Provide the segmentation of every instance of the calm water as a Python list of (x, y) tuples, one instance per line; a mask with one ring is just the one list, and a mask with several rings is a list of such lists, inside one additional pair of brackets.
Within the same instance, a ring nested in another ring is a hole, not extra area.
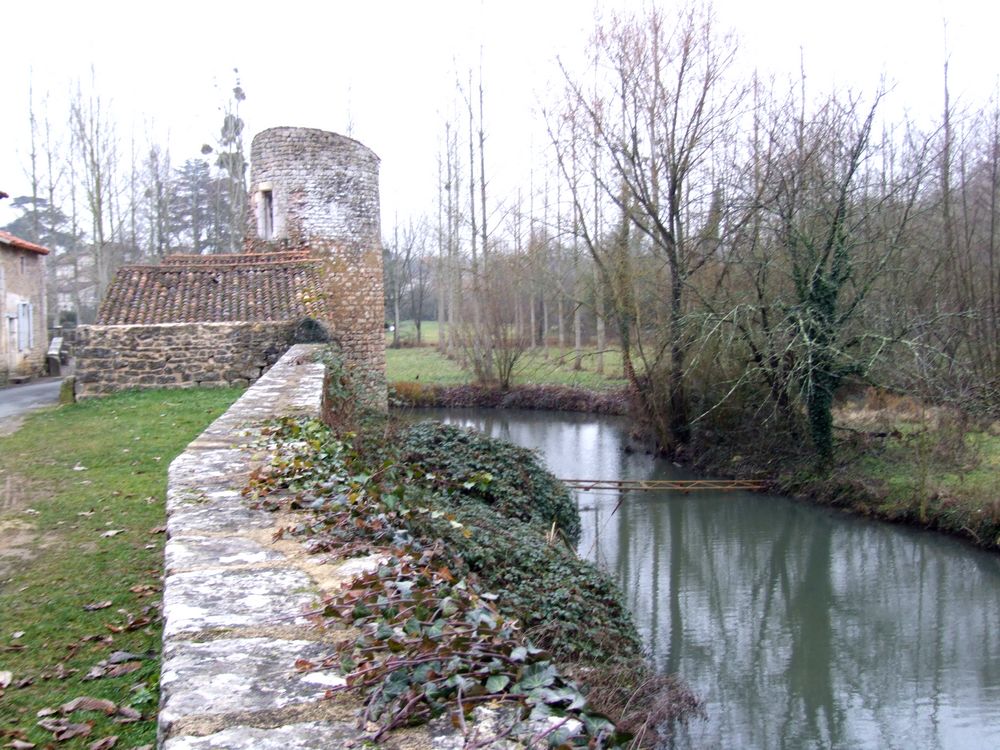
[[(578, 552), (606, 568), (622, 587), (657, 667), (680, 674), (706, 702), (708, 721), (694, 722), (676, 744), (682, 748), (1000, 748), (1000, 558), (935, 535), (853, 518), (777, 497), (745, 493), (693, 494), (629, 493), (625, 495), (580, 493), (578, 499), (584, 531)], [(669, 462), (625, 451), (627, 424), (619, 419), (554, 412), (471, 410), (421, 410), (421, 414), (470, 427), (539, 451), (556, 476), (571, 478), (692, 478)]]

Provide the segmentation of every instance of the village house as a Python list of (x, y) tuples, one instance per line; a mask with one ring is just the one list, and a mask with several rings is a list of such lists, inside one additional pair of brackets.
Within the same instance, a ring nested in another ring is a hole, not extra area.
[(45, 257), (50, 251), (46, 248), (19, 238), (5, 231), (0, 231), (0, 311), (2, 315), (0, 337), (0, 385), (43, 374), (47, 348), (46, 322)]

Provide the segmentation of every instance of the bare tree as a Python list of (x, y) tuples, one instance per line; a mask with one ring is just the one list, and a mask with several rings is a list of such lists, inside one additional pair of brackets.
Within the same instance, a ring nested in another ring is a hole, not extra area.
[[(643, 360), (645, 380), (633, 383), (646, 411), (651, 415), (664, 449), (677, 448), (689, 439), (690, 429), (685, 380), (686, 359), (692, 343), (686, 324), (688, 288), (694, 275), (714, 256), (718, 244), (704, 241), (714, 193), (713, 158), (719, 145), (733, 136), (745, 90), (727, 79), (735, 54), (735, 39), (715, 32), (710, 11), (690, 6), (671, 19), (654, 7), (640, 17), (614, 18), (596, 31), (592, 50), (596, 68), (608, 71), (608, 78), (595, 84), (593, 92), (564, 69), (567, 85), (567, 116), (576, 123), (577, 138), (569, 144), (554, 136), (561, 170), (570, 190), (577, 230), (595, 262), (604, 285), (610, 284), (609, 245), (601, 242), (600, 219), (609, 209), (598, 204), (615, 205), (662, 259), (668, 272), (664, 326), (658, 328), (659, 340), (644, 348), (637, 330), (629, 340)], [(579, 142), (590, 148), (594, 165), (590, 194), (575, 170)], [(592, 133), (592, 138), (580, 141), (584, 133)]]
[(107, 104), (96, 92), (96, 78), (92, 70), (90, 88), (85, 92), (79, 82), (71, 106), (71, 121), (74, 138), (74, 158), (82, 184), (90, 226), (91, 252), (97, 300), (102, 300), (114, 269), (114, 250), (113, 241), (117, 239), (117, 226), (115, 209), (118, 188), (119, 146), (114, 120), (107, 111)]

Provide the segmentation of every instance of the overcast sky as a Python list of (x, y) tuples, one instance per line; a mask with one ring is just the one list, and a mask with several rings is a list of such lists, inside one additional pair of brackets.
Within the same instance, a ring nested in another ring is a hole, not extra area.
[[(112, 104), (122, 138), (151, 131), (158, 142), (169, 141), (173, 163), (197, 156), (202, 143), (213, 141), (220, 123), (219, 108), (233, 85), (232, 69), (237, 66), (247, 96), (243, 112), (250, 134), (275, 125), (302, 125), (353, 134), (382, 157), (383, 227), (390, 227), (395, 213), (406, 215), (433, 205), (439, 138), (454, 95), (455, 71), (478, 66), (481, 49), (486, 85), (487, 167), (499, 189), (527, 180), (528, 153), (545, 139), (538, 115), (558, 79), (555, 56), (572, 59), (582, 54), (595, 21), (593, 0), (393, 0), (346, 2), (175, 0), (171, 2), (47, 2), (4, 2), (0, 8), (4, 60), (0, 75), (0, 188), (14, 196), (27, 192), (28, 81), (33, 77), (36, 101), (48, 95), (51, 119), (64, 119), (68, 91), (74, 79), (88, 79), (93, 65), (99, 91)], [(995, 36), (1000, 25), (1000, 3), (984, 0), (715, 0), (720, 28), (733, 28), (741, 39), (742, 65), (784, 75), (797, 70), (802, 49), (811, 87), (839, 86), (872, 91), (884, 75), (895, 87), (889, 106), (927, 120), (941, 111), (946, 18), (953, 96), (970, 104), (984, 104), (996, 89), (1000, 63)], [(604, 10), (645, 5), (639, 0), (608, 0), (595, 5)], [(0, 226), (14, 215), (0, 206)]]

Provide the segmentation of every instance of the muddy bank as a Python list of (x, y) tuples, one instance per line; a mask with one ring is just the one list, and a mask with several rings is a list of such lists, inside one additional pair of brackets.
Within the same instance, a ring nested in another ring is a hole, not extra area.
[(626, 389), (604, 390), (598, 391), (569, 386), (555, 385), (519, 385), (506, 390), (494, 385), (465, 384), (451, 386), (421, 383), (416, 381), (404, 381), (390, 384), (390, 405), (401, 407), (487, 408), (510, 409), (549, 410), (615, 415), (626, 415), (629, 409), (629, 400)]

